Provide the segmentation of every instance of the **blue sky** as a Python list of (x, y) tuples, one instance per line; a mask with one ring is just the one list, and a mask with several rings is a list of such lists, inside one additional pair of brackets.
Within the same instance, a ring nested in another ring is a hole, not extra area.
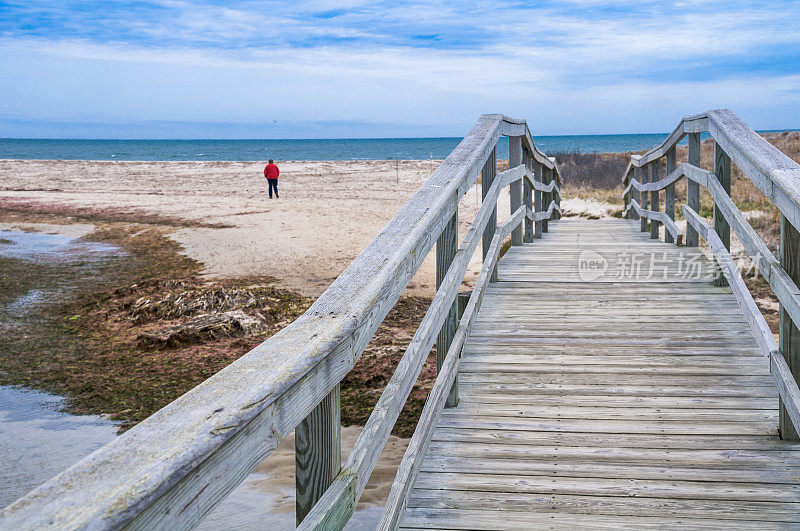
[(535, 134), (572, 134), (657, 132), (670, 131), (682, 115), (720, 107), (731, 108), (755, 129), (800, 128), (800, 2), (660, 1), (623, 2), (584, 0), (533, 3), (493, 1), (265, 1), (194, 2), (175, 0), (151, 1), (40, 1), (0, 2), (0, 136), (107, 138), (254, 138), (456, 136), (464, 134), (482, 112), (499, 112), (527, 119)]

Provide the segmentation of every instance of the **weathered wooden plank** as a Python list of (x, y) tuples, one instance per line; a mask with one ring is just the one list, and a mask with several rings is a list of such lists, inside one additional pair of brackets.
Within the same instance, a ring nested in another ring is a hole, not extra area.
[[(422, 464), (421, 471), (433, 474), (444, 473), (454, 473), (472, 477), (479, 481), (482, 475), (509, 475), (518, 478), (526, 478), (534, 476), (545, 476), (551, 478), (596, 478), (600, 483), (604, 479), (688, 481), (771, 485), (797, 487), (797, 476), (800, 471), (797, 467), (746, 468), (712, 467), (683, 467), (672, 462), (667, 466), (640, 465), (625, 463), (611, 463), (573, 462), (560, 457), (557, 462), (548, 461), (516, 460), (483, 456), (479, 458), (428, 455)], [(800, 502), (800, 492), (796, 501)]]
[[(534, 212), (539, 212), (544, 210), (544, 194), (540, 188), (535, 185), (542, 183), (544, 178), (543, 173), (543, 166), (538, 162), (534, 164), (534, 209), (533, 207)], [(543, 228), (542, 221), (538, 220), (534, 220), (534, 227), (535, 225), (534, 236), (535, 239), (542, 238), (543, 232)]]
[[(700, 133), (690, 133), (688, 136), (688, 164), (692, 165), (696, 167), (700, 167), (701, 148)], [(700, 210), (699, 187), (697, 182), (690, 180), (687, 183), (687, 203), (690, 208), (696, 212)], [(686, 247), (697, 247), (699, 241), (698, 234), (694, 228), (687, 227)]]
[(428, 454), (434, 456), (479, 459), (506, 459), (512, 462), (519, 461), (531, 462), (542, 461), (547, 462), (648, 465), (660, 467), (675, 465), (686, 468), (737, 469), (741, 470), (756, 469), (760, 470), (789, 469), (796, 473), (799, 467), (797, 450), (721, 449), (630, 447), (619, 446), (608, 448), (585, 446), (560, 446), (532, 445), (497, 441), (477, 442), (458, 440), (438, 440), (430, 443)]
[[(638, 182), (647, 183), (649, 179), (646, 169), (641, 167), (636, 167), (634, 170), (634, 177)], [(640, 201), (640, 205), (642, 209), (647, 210), (648, 207), (649, 197), (648, 193), (643, 192), (639, 194)], [(648, 232), (648, 220), (639, 213), (642, 211), (636, 210), (640, 215), (641, 229), (640, 227), (641, 232)]]
[(300, 524), (340, 471), (341, 465), (341, 414), (339, 385), (295, 428), (296, 496), (296, 524)]
[[(486, 161), (481, 172), (482, 194), (483, 201), (486, 201), (487, 194), (491, 187), (496, 175), (497, 166), (496, 161), (496, 148), (494, 148)], [(482, 244), (482, 255), (485, 260), (493, 237), (497, 226), (497, 208), (495, 201), (494, 210), (483, 233)], [(497, 272), (495, 271), (492, 278), (492, 282), (497, 280)]]
[(596, 496), (612, 496), (656, 498), (759, 501), (797, 503), (800, 499), (800, 486), (778, 484), (705, 482), (701, 481), (668, 481), (629, 479), (568, 478), (552, 478), (536, 476), (526, 476), (517, 478), (511, 483), (505, 475), (431, 473), (418, 476), (418, 486), (425, 489), (480, 490), (488, 492), (533, 493), (545, 493)]
[[(478, 236), (482, 233), (496, 211), (496, 201), (500, 189), (519, 177), (520, 168), (513, 168), (493, 178), (493, 185), (487, 190), (486, 198), (455, 256), (427, 312), (365, 425), (339, 475), (303, 521), (301, 529), (327, 529), (333, 527), (342, 527), (350, 517), (394, 425), (433, 344), (435, 331), (440, 329), (449, 309), (456, 299), (461, 281), (478, 243)], [(493, 242), (508, 236), (513, 228), (520, 224), (524, 216), (524, 207), (520, 207), (515, 214), (505, 222), (493, 237)], [(494, 267), (492, 255), (487, 254), (487, 274), (490, 278)], [(499, 243), (486, 251), (499, 252)], [(446, 382), (448, 392), (452, 380)], [(462, 335), (456, 330), (456, 339)]]
[[(661, 165), (660, 160), (656, 160), (648, 165), (649, 173), (649, 182), (656, 183), (659, 179)], [(653, 212), (658, 212), (660, 207), (659, 190), (654, 190), (650, 192), (650, 210)], [(651, 217), (650, 230), (651, 239), (659, 240), (659, 229), (658, 216)]]
[[(526, 179), (523, 182), (523, 203), (526, 207), (526, 211), (530, 210), (534, 210), (533, 197), (533, 189), (534, 181)], [(524, 235), (523, 239), (525, 243), (532, 243), (534, 239), (534, 221), (526, 216), (524, 223)], [(529, 150), (524, 150), (524, 164), (533, 177), (533, 168), (534, 160), (531, 156)]]
[[(667, 185), (665, 193), (665, 212), (670, 219), (674, 221), (675, 217), (675, 186), (674, 182)], [(667, 175), (671, 175), (676, 170), (676, 152), (675, 148), (672, 148), (666, 152), (666, 167), (665, 171)], [(670, 231), (665, 231), (665, 243), (674, 243), (675, 239), (673, 235)]]
[[(781, 381), (788, 389), (795, 390), (800, 379), (800, 330), (797, 326), (800, 322), (797, 318), (796, 312), (791, 311), (793, 306), (790, 302), (789, 297), (783, 297), (780, 308), (779, 339), (780, 352), (792, 377), (794, 385), (790, 382), (785, 370), (780, 372), (783, 377)], [(800, 233), (785, 214), (781, 216), (781, 236), (780, 253), (782, 270), (786, 272), (788, 279), (785, 283), (789, 290), (795, 291), (800, 280)], [(782, 399), (780, 405), (779, 427), (782, 439), (791, 440), (800, 440), (800, 426), (792, 415), (792, 406)], [(791, 297), (791, 302), (797, 301), (796, 297)], [(791, 397), (787, 394), (782, 396)]]
[[(714, 169), (716, 178), (725, 194), (730, 195), (731, 187), (731, 160), (723, 150), (719, 144), (715, 142), (714, 147)], [(730, 250), (730, 226), (722, 213), (715, 203), (714, 214), (714, 230), (729, 253)], [(714, 285), (719, 286), (724, 286), (727, 284), (724, 275), (719, 275), (714, 281)]]
[[(441, 286), (453, 262), (458, 246), (458, 215), (457, 210), (437, 241), (436, 248), (436, 286), (438, 290)], [(437, 372), (441, 372), (445, 357), (455, 334), (457, 323), (457, 300), (454, 301), (440, 331), (436, 342), (437, 364)]]
[[(517, 136), (509, 138), (509, 168), (513, 168), (523, 164), (522, 155), (522, 138)], [(510, 207), (510, 214), (513, 214), (522, 204), (522, 180), (511, 183), (509, 187)], [(523, 227), (519, 226), (512, 231), (511, 236), (511, 246), (520, 246), (523, 242)]]
[(587, 448), (602, 451), (618, 448), (627, 448), (677, 450), (691, 449), (695, 450), (746, 451), (780, 451), (795, 452), (800, 449), (800, 445), (789, 441), (783, 441), (771, 434), (760, 436), (745, 436), (740, 434), (723, 436), (718, 435), (636, 434), (619, 434), (541, 431), (527, 430), (505, 430), (493, 428), (485, 429), (473, 428), (451, 428), (439, 426), (431, 439), (438, 442), (473, 443), (484, 445), (505, 444), (524, 445), (528, 447), (553, 446), (561, 448)]
[(456, 337), (448, 354), (445, 369), (438, 376), (422, 411), (418, 425), (401, 462), (386, 503), (378, 529), (395, 529), (406, 506), (407, 500), (431, 438), (435, 425), (444, 409), (444, 399), (455, 378), (457, 372), (461, 349), (480, 306), (483, 292), (488, 284), (494, 264), (498, 257), (502, 242), (522, 221), (525, 207), (521, 205), (495, 235), (485, 262), (460, 322)]
[[(550, 495), (454, 491), (446, 491), (435, 489), (418, 489), (409, 503), (410, 507), (434, 509), (472, 509), (479, 507), (487, 511), (501, 511), (524, 512), (533, 514), (566, 513), (591, 518), (594, 514), (675, 518), (677, 513), (686, 518), (707, 518), (711, 515), (718, 519), (729, 520), (728, 524), (738, 524), (740, 520), (747, 520), (783, 522), (797, 522), (800, 508), (797, 503), (754, 502), (734, 500), (673, 500), (675, 499), (601, 496)], [(576, 527), (585, 527), (579, 523)]]
[[(501, 512), (479, 509), (441, 509), (435, 510), (414, 507), (408, 510), (408, 519), (400, 529), (499, 530), (509, 530), (549, 528), (576, 529), (586, 527), (589, 519), (592, 528), (616, 530), (621, 529), (664, 529), (719, 529), (721, 525), (720, 521), (712, 518), (683, 518), (662, 516), (654, 517), (619, 515), (601, 515), (595, 514), (590, 517), (586, 515), (567, 512), (551, 512), (545, 513), (505, 511)], [(734, 524), (737, 529), (782, 529), (787, 526), (782, 522), (773, 522), (757, 520), (751, 522), (740, 520)]]

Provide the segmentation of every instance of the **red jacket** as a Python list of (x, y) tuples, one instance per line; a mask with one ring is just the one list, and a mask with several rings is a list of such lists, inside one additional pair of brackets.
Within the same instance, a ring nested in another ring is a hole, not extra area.
[(278, 179), (280, 171), (278, 167), (274, 163), (270, 163), (265, 167), (264, 172), (264, 176), (268, 179)]

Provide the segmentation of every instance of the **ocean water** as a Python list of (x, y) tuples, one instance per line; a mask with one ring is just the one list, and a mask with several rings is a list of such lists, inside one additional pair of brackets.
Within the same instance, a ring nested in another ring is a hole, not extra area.
[[(132, 160), (185, 161), (263, 161), (270, 158), (281, 161), (290, 160), (402, 160), (445, 159), (462, 138), (391, 138), (387, 139), (317, 139), (295, 140), (80, 140), (58, 139), (0, 139), (0, 159), (43, 159), (128, 161)], [(534, 136), (534, 143), (544, 152), (573, 151), (585, 153), (638, 151), (656, 146), (668, 136), (664, 134)], [(498, 146), (498, 158), (508, 158), (508, 140), (502, 138)]]

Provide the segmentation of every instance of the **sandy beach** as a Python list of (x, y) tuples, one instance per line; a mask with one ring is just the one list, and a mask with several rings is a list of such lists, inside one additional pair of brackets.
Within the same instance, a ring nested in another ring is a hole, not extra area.
[[(170, 236), (183, 246), (187, 255), (201, 262), (207, 275), (214, 277), (240, 277), (250, 275), (268, 275), (278, 278), (284, 286), (312, 297), (318, 296), (347, 266), (429, 176), (437, 161), (375, 161), (353, 162), (281, 162), (280, 199), (269, 200), (261, 163), (222, 162), (140, 162), (30, 161), (0, 160), (0, 200), (85, 209), (115, 209), (136, 213), (164, 215), (207, 224), (223, 224), (226, 228), (190, 227), (176, 229)], [(435, 281), (435, 260), (430, 255), (409, 287), (409, 294), (432, 294)], [(478, 207), (474, 189), (461, 201), (460, 230), (465, 233)], [(474, 280), (479, 269), (479, 259), (473, 259), (466, 281)], [(500, 218), (508, 211), (508, 194), (500, 202)]]

